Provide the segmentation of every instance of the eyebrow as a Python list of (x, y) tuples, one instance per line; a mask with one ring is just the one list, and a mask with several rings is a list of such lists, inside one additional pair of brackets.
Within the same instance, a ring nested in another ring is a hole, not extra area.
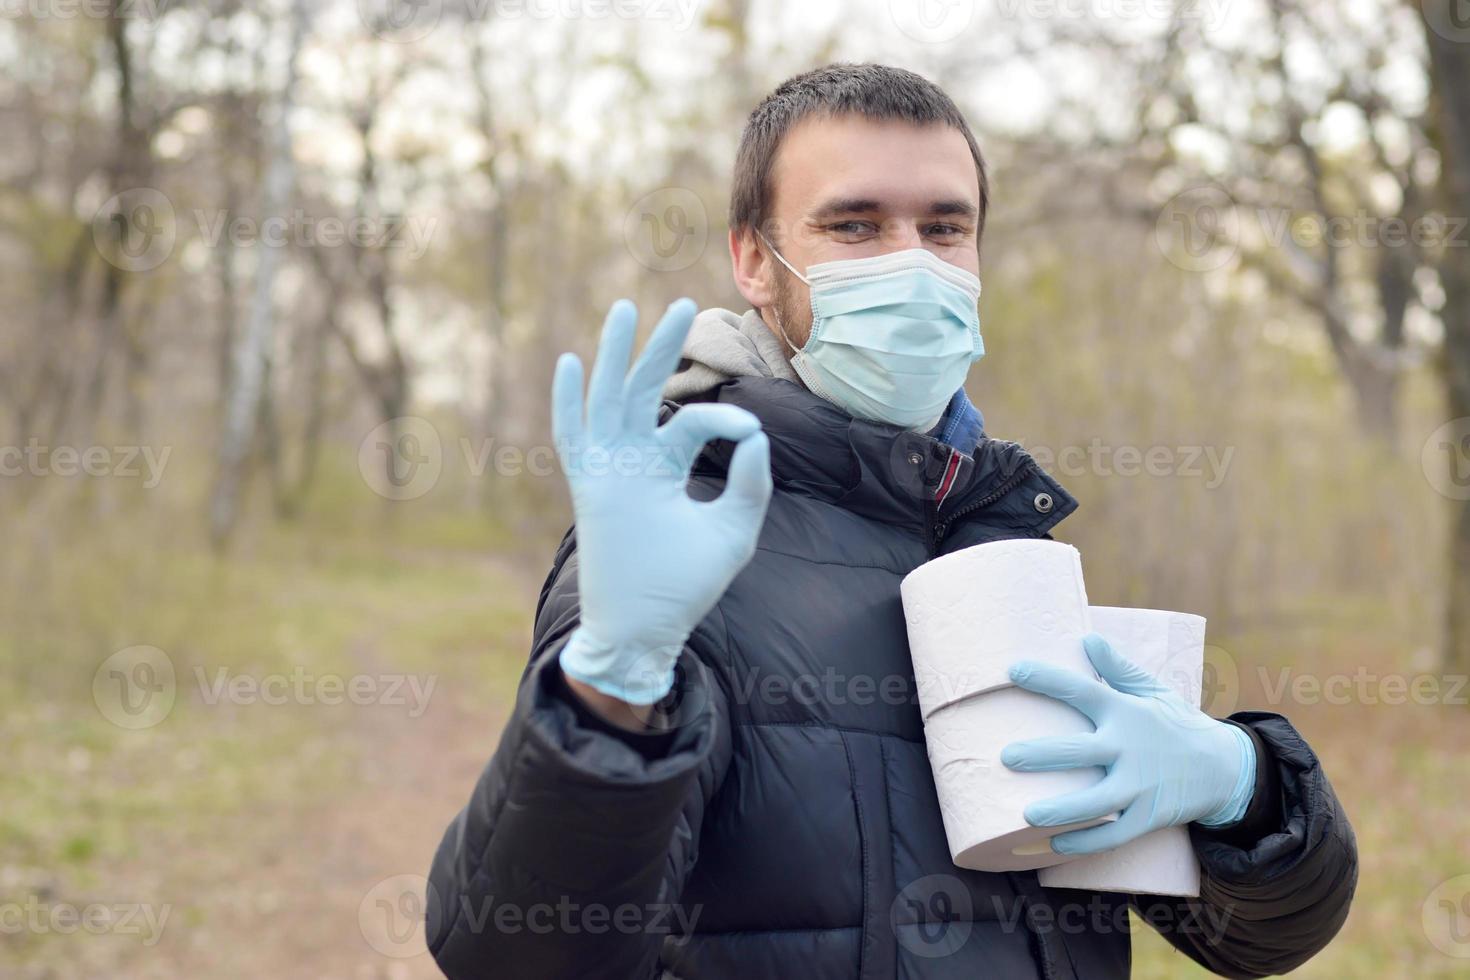
[(811, 212), (809, 216), (812, 220), (821, 220), (847, 214), (860, 214), (877, 212), (883, 210), (881, 203), (875, 199), (869, 198), (837, 198), (826, 201)]
[[(858, 214), (870, 214), (884, 210), (883, 204), (876, 199), (854, 197), (832, 199), (820, 205), (809, 214), (809, 220), (820, 221), (843, 215)], [(973, 219), (978, 217), (978, 208), (972, 203), (963, 199), (947, 199), (932, 202), (924, 213), (931, 216), (959, 216)]]
[(933, 215), (956, 216), (974, 218), (978, 217), (978, 208), (971, 202), (961, 199), (935, 201), (929, 208), (928, 213)]

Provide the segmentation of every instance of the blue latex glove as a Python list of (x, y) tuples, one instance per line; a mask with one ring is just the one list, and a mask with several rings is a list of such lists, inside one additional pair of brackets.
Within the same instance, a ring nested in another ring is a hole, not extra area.
[[(553, 429), (575, 511), (581, 620), (560, 655), (564, 673), (631, 704), (653, 704), (669, 692), (684, 641), (753, 554), (772, 489), (768, 442), (755, 415), (734, 406), (702, 403), (683, 407), (662, 427), (657, 422), (663, 386), (675, 368), (697, 307), (687, 298), (671, 304), (630, 372), (628, 367), (637, 321), (636, 307), (625, 299), (613, 304), (607, 316), (589, 386), (584, 425), (581, 361), (569, 352), (558, 360), (553, 385)], [(722, 496), (710, 502), (697, 502), (685, 492), (689, 471), (703, 444), (717, 437), (737, 442)]]
[(1024, 813), (1029, 824), (1045, 827), (1082, 822), (1121, 812), (1117, 821), (1053, 837), (1052, 848), (1062, 854), (1086, 854), (1113, 849), (1153, 830), (1194, 821), (1211, 827), (1237, 822), (1247, 810), (1254, 788), (1256, 759), (1252, 740), (1241, 728), (1209, 717), (1117, 652), (1100, 635), (1090, 634), (1084, 640), (1085, 651), (1106, 685), (1080, 673), (1037, 662), (1020, 662), (1009, 673), (1018, 686), (1062, 701), (1088, 716), (1097, 727), (1094, 733), (1038, 739), (1006, 745), (1001, 757), (1004, 764), (1017, 771), (1047, 771), (1096, 766), (1106, 767), (1106, 776), (1091, 788), (1031, 804)]

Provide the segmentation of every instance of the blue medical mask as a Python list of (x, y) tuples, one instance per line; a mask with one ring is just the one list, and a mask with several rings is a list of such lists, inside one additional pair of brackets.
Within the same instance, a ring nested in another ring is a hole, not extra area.
[[(766, 240), (766, 244), (781, 263), (810, 287), (813, 321), (810, 337), (791, 359), (792, 368), (812, 392), (856, 417), (925, 432), (938, 422), (955, 392), (962, 386), (970, 365), (985, 353), (976, 308), (982, 285), (977, 277), (920, 248), (863, 258), (815, 264), (803, 276)], [(777, 326), (788, 345), (793, 347), (777, 314)]]

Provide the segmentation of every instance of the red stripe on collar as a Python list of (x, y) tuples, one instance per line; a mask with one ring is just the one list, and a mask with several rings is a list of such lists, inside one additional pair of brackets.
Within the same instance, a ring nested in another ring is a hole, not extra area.
[(935, 492), (934, 499), (936, 506), (941, 505), (956, 481), (956, 477), (964, 457), (958, 450), (952, 448), (943, 478)]

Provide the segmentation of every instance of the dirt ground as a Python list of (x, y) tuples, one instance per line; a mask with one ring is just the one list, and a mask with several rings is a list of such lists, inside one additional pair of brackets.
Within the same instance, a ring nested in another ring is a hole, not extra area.
[[(48, 818), (62, 839), (87, 826), (103, 840), (91, 858), (38, 870), (0, 859), (0, 896), (7, 908), (38, 899), (52, 908), (142, 904), (159, 924), (157, 931), (121, 928), (97, 934), (48, 926), (0, 936), (0, 978), (28, 980), (87, 978), (411, 978), (440, 976), (424, 944), (424, 877), (446, 826), (465, 801), (500, 737), (540, 580), (481, 562), (439, 563), (462, 573), (468, 584), (456, 595), (434, 583), (395, 607), (383, 603), (354, 618), (343, 642), (303, 644), (296, 656), (320, 673), (433, 677), (439, 684), (417, 713), (401, 704), (286, 705), (203, 703), (178, 649), (180, 706), (166, 722), (147, 732), (118, 732), (92, 715), (57, 722), (99, 732), (91, 754), (51, 732), (30, 734), (17, 764), (40, 773), (77, 761), (70, 791), (47, 782), (51, 817), (15, 816), (27, 832), (43, 839)], [(296, 607), (334, 608), (361, 588), (361, 572), (346, 581), (273, 585), (270, 603), (271, 629), (289, 633)], [(398, 637), (430, 634), (416, 655)], [(487, 616), (505, 618), (505, 637), (483, 627)], [(402, 595), (410, 589), (401, 582), (382, 587)], [(222, 627), (210, 626), (217, 648)]]
[[(22, 700), (0, 715), (0, 741), (9, 753), (0, 796), (0, 911), (28, 893), (54, 905), (110, 901), (141, 903), (168, 917), (152, 943), (118, 929), (103, 935), (19, 935), (0, 919), (0, 979), (250, 977), (369, 980), (440, 976), (423, 943), (425, 875), (445, 827), (467, 798), (500, 735), (523, 658), (541, 573), (537, 559), (506, 561), (423, 553), (372, 564), (361, 559), (301, 561), (283, 576), (279, 559), (232, 586), (237, 608), (185, 594), (187, 574), (159, 586), (180, 604), (208, 608), (207, 618), (155, 625), (180, 663), (205, 662), (264, 672), (304, 661), (321, 672), (431, 674), (441, 682), (418, 716), (397, 705), (263, 707), (190, 702), (150, 733), (120, 733), (92, 711), (70, 715)], [(1427, 668), (1416, 660), (1392, 661), (1383, 636), (1341, 628), (1274, 632), (1233, 647), (1240, 663), (1239, 706), (1271, 707), (1289, 714), (1320, 753), (1356, 829), (1363, 862), (1356, 903), (1343, 934), (1301, 973), (1320, 977), (1458, 976), (1470, 951), (1433, 942), (1422, 923), (1450, 887), (1469, 888), (1462, 777), (1470, 714), (1457, 704), (1417, 705), (1377, 697), (1340, 705), (1314, 697), (1272, 697), (1277, 670), (1310, 678), (1337, 676), (1356, 663), (1381, 663), (1401, 676), (1418, 676)], [(1135, 976), (1143, 980), (1204, 976), (1145, 929), (1135, 939)], [(1404, 812), (1413, 812), (1420, 834), (1404, 847)], [(273, 644), (277, 660), (260, 659)]]

